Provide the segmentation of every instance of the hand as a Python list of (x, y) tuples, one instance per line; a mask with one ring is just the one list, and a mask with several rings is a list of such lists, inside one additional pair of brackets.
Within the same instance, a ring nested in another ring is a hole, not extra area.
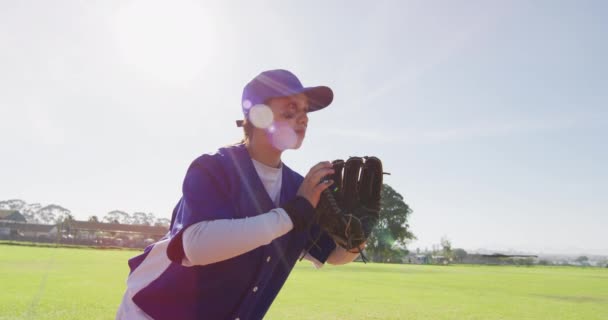
[(321, 192), (329, 187), (334, 182), (330, 180), (321, 181), (324, 177), (334, 173), (333, 166), (328, 160), (324, 162), (321, 162), (312, 167), (304, 179), (297, 192), (297, 195), (302, 197), (309, 201), (312, 206), (316, 208), (319, 201)]
[(355, 248), (348, 250), (346, 250), (347, 252), (355, 254), (359, 254), (365, 249), (367, 245), (366, 242), (367, 240), (362, 243), (362, 244)]

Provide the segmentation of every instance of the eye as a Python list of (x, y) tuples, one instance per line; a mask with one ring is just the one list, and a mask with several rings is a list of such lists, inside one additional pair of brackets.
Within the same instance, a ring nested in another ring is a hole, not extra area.
[(282, 113), (282, 116), (286, 119), (291, 119), (295, 118), (295, 113), (291, 112), (286, 112)]
[(296, 104), (292, 102), (287, 105), (282, 113), (282, 116), (287, 119), (291, 119), (295, 118), (296, 114), (297, 106)]

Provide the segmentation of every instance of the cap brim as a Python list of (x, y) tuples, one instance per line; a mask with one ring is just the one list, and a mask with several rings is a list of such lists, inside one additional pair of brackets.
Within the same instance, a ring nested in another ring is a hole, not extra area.
[(334, 97), (333, 92), (329, 87), (325, 86), (319, 86), (313, 87), (303, 88), (300, 92), (305, 94), (309, 100), (309, 112), (317, 111), (322, 109), (326, 107), (332, 103)]

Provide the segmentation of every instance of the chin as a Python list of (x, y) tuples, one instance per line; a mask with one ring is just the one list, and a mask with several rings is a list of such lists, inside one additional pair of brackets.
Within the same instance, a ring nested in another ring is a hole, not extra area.
[(302, 144), (302, 141), (301, 141), (297, 143), (290, 149), (296, 150), (300, 148)]
[(305, 136), (305, 132), (297, 132), (290, 127), (286, 126), (277, 125), (273, 130), (267, 130), (267, 136), (272, 146), (278, 150), (297, 149), (301, 146)]
[(303, 143), (304, 137), (298, 137), (298, 140), (297, 141), (292, 148), (292, 149), (296, 150), (300, 148), (301, 147)]

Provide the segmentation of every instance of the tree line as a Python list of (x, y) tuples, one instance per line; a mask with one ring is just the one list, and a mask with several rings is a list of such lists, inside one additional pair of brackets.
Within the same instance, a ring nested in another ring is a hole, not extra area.
[[(407, 245), (409, 241), (415, 239), (407, 220), (413, 212), (409, 205), (405, 203), (403, 196), (387, 184), (383, 184), (380, 218), (377, 225), (367, 242), (367, 246), (364, 252), (369, 259), (374, 262), (399, 262), (408, 254)], [(19, 211), (29, 223), (56, 224), (75, 219), (70, 210), (62, 206), (53, 204), (44, 206), (38, 203), (27, 203), (22, 200), (15, 199), (11, 200), (0, 201), (0, 209), (13, 210)], [(130, 213), (120, 210), (113, 210), (101, 217), (93, 215), (89, 217), (87, 221), (136, 225), (161, 226), (169, 226), (170, 219), (156, 217), (153, 213), (139, 212)]]
[[(59, 205), (51, 204), (43, 206), (39, 203), (28, 203), (19, 199), (8, 200), (0, 201), (0, 209), (7, 210), (14, 210), (20, 212), (25, 218), (28, 223), (45, 224), (56, 224), (71, 220), (75, 220), (71, 210)], [(152, 213), (138, 212), (130, 213), (120, 210), (113, 210), (101, 217), (94, 215), (89, 217), (87, 221), (94, 222), (114, 223), (121, 224), (157, 226), (169, 227), (170, 219), (157, 217)]]

